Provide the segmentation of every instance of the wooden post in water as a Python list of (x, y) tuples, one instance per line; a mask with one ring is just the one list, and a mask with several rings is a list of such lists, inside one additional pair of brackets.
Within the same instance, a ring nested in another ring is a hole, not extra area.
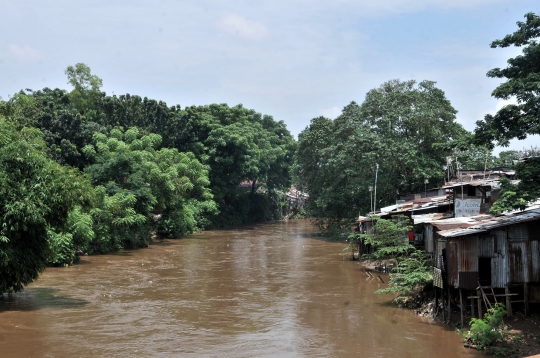
[(445, 320), (445, 305), (444, 294), (444, 290), (445, 289), (441, 288), (441, 295), (442, 311), (442, 317), (443, 323)]
[(448, 295), (447, 300), (448, 298), (448, 304), (447, 308), (448, 310), (448, 321), (450, 324), (451, 314), (451, 296), (450, 285), (448, 285)]
[(507, 317), (512, 317), (513, 315), (511, 302), (509, 294), (510, 292), (508, 285), (505, 286), (505, 290), (506, 298), (505, 296), (506, 301), (506, 305)]
[(434, 303), (435, 301), (434, 308), (434, 314), (433, 316), (434, 318), (438, 310), (438, 304), (437, 291), (437, 287), (434, 287)]
[(463, 330), (464, 322), (464, 309), (463, 305), (462, 292), (461, 288), (459, 288), (460, 307), (461, 319), (461, 327)]

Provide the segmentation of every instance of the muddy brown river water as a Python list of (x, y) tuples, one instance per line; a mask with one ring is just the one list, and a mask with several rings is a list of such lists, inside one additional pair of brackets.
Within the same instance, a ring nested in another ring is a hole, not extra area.
[(255, 225), (237, 230), (220, 230), (191, 235), (179, 240), (165, 240), (148, 248), (108, 255), (84, 257), (81, 263), (67, 268), (48, 268), (39, 279), (22, 293), (0, 299), (0, 357), (313, 357), (480, 357), (475, 351), (463, 348), (458, 334), (416, 316), (413, 312), (392, 307), (387, 304), (391, 297), (372, 294), (385, 284), (368, 279), (357, 262), (342, 260), (340, 254), (346, 244), (320, 240), (306, 220)]

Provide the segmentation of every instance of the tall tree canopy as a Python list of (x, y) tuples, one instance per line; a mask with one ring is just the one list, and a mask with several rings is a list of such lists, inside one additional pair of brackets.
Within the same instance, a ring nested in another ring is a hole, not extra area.
[(44, 269), (49, 258), (48, 237), (47, 229), (64, 227), (69, 212), (77, 206), (89, 206), (93, 197), (93, 192), (89, 181), (75, 169), (62, 166), (47, 158), (43, 151), (44, 145), (39, 131), (34, 128), (25, 128), (19, 131), (13, 124), (0, 117), (0, 292), (13, 291), (20, 291), (22, 287), (37, 278), (38, 274)]
[[(96, 162), (83, 151), (84, 146), (93, 145), (94, 133), (108, 135), (113, 128), (129, 129), (137, 126), (143, 136), (153, 133), (162, 137), (160, 147), (193, 153), (197, 161), (208, 167), (209, 186), (221, 214), (209, 216), (215, 225), (227, 225), (261, 219), (270, 216), (269, 196), (276, 191), (289, 187), (296, 143), (283, 122), (239, 105), (231, 107), (225, 104), (216, 104), (183, 108), (178, 105), (169, 107), (165, 102), (129, 94), (109, 96), (100, 90), (102, 80), (92, 74), (88, 66), (80, 63), (67, 69), (68, 81), (75, 88), (70, 92), (59, 89), (28, 90), (17, 94), (8, 101), (0, 102), (0, 111), (20, 127), (32, 126), (40, 129), (47, 144), (47, 154), (59, 163), (69, 165), (83, 169)], [(264, 183), (269, 190), (262, 196), (256, 193), (256, 185), (248, 192), (238, 190), (239, 184), (247, 180), (256, 183)]]
[[(475, 141), (483, 145), (492, 147), (496, 144), (504, 146), (508, 145), (511, 138), (524, 139), (529, 135), (540, 134), (540, 44), (537, 40), (540, 36), (540, 16), (528, 12), (525, 16), (526, 22), (517, 22), (518, 30), (511, 34), (506, 35), (502, 40), (496, 40), (491, 43), (491, 48), (502, 48), (512, 46), (522, 47), (522, 54), (508, 60), (508, 65), (505, 69), (496, 68), (489, 71), (486, 76), (496, 78), (503, 78), (507, 79), (492, 92), (492, 96), (499, 99), (506, 99), (515, 98), (518, 104), (509, 104), (502, 108), (494, 115), (486, 115), (483, 121), (478, 121), (475, 131)], [(509, 210), (523, 209), (532, 201), (540, 197), (540, 179), (539, 158), (530, 158), (516, 165), (516, 177), (522, 181), (517, 186), (503, 180), (501, 196), (491, 209), (493, 213), (499, 214)]]
[(328, 226), (338, 229), (343, 219), (349, 219), (370, 210), (370, 199), (369, 186), (374, 186), (376, 167), (379, 163), (376, 208), (395, 203), (396, 194), (424, 190), (424, 180), (428, 179), (433, 186), (442, 183), (446, 152), (434, 148), (434, 144), (458, 138), (467, 132), (455, 120), (456, 112), (441, 90), (436, 87), (434, 82), (428, 81), (421, 82), (392, 80), (368, 92), (361, 106), (353, 102), (344, 108), (342, 114), (334, 121), (317, 117), (299, 136), (296, 174), (300, 183), (304, 184), (310, 195), (309, 212), (317, 218), (321, 227)]
[(494, 115), (486, 115), (483, 121), (478, 121), (475, 131), (476, 141), (482, 144), (492, 147), (496, 144), (506, 146), (512, 138), (524, 139), (530, 134), (540, 134), (540, 44), (537, 40), (540, 36), (540, 16), (529, 12), (525, 16), (526, 22), (516, 22), (519, 28), (516, 32), (507, 35), (501, 40), (496, 40), (491, 43), (491, 48), (503, 48), (511, 46), (522, 47), (523, 54), (509, 59), (507, 67), (503, 69), (497, 68), (491, 70), (487, 73), (487, 77), (498, 78), (506, 78), (505, 82), (501, 84), (492, 92), (492, 96), (498, 99), (508, 99), (513, 98), (517, 99), (517, 104), (509, 104), (502, 108)]

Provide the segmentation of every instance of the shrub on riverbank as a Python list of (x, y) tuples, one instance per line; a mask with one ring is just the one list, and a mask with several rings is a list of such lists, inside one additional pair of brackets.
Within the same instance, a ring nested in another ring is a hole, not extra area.
[(504, 323), (503, 318), (506, 314), (506, 310), (503, 304), (499, 302), (493, 308), (489, 308), (483, 319), (481, 318), (471, 318), (470, 325), (471, 326), (470, 331), (466, 333), (464, 338), (476, 346), (480, 350), (486, 347), (493, 345), (496, 341), (500, 341), (506, 337), (507, 333), (503, 328)]
[(398, 262), (398, 266), (393, 268), (387, 288), (377, 290), (376, 293), (380, 294), (389, 293), (398, 293), (398, 296), (394, 298), (394, 302), (401, 306), (411, 308), (415, 308), (421, 305), (425, 299), (426, 288), (432, 286), (433, 278), (433, 261), (430, 255), (422, 250), (414, 250), (406, 257)]

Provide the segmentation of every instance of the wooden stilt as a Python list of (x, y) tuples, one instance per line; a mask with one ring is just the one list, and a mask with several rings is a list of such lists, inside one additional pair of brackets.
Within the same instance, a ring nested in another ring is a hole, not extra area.
[(459, 292), (460, 304), (461, 322), (461, 327), (463, 330), (464, 322), (464, 309), (463, 305), (462, 292), (460, 287)]
[(525, 316), (528, 316), (529, 310), (529, 293), (528, 284), (526, 283), (524, 283), (524, 300), (525, 312)]
[(437, 287), (434, 287), (434, 303), (435, 301), (434, 310), (434, 317), (437, 314), (438, 310), (438, 302), (437, 291)]
[(448, 284), (448, 295), (447, 299), (448, 307), (447, 305), (448, 313), (448, 322), (450, 322), (451, 316), (451, 298), (450, 287)]
[(513, 315), (511, 302), (509, 294), (510, 292), (508, 285), (506, 285), (505, 288), (505, 293), (507, 296), (505, 297), (506, 301), (506, 305), (507, 317), (512, 317)]
[(444, 294), (444, 290), (445, 289), (441, 288), (441, 294), (442, 310), (442, 315), (443, 323), (445, 320), (445, 305)]
[(480, 319), (483, 318), (482, 309), (482, 295), (480, 291), (480, 289), (478, 289), (477, 292), (478, 299), (477, 300), (478, 312), (478, 316)]
[(474, 317), (475, 315), (475, 303), (474, 298), (471, 298), (471, 317)]

